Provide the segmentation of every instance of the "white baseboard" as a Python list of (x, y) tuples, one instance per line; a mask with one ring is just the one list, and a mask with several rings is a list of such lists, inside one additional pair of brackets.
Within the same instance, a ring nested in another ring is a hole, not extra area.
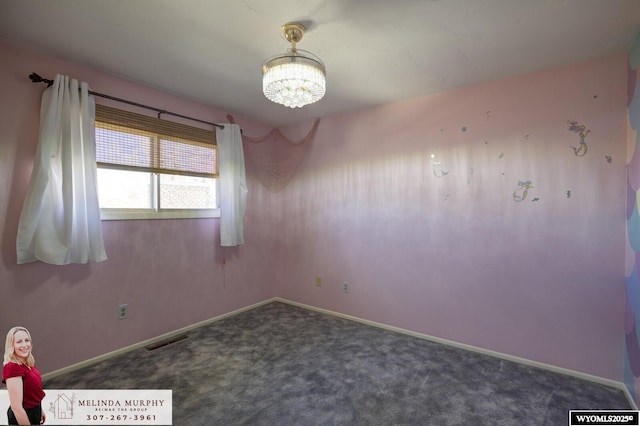
[(325, 309), (297, 302), (282, 298), (277, 297), (272, 300), (306, 309), (354, 321), (383, 329), (400, 333), (414, 337), (439, 343), (462, 349), (471, 351), (514, 362), (539, 368), (562, 374), (571, 376), (612, 387), (622, 390), (634, 410), (638, 409), (636, 404), (624, 383), (581, 372), (560, 367), (527, 359), (482, 348), (453, 341), (420, 333), (396, 327)]
[(71, 372), (132, 350), (147, 346), (162, 340), (168, 339), (197, 328), (256, 308), (274, 302), (279, 302), (361, 323), (383, 329), (396, 332), (414, 337), (439, 343), (507, 360), (598, 383), (622, 390), (633, 409), (639, 410), (636, 404), (624, 383), (577, 371), (506, 354), (420, 333), (325, 309), (278, 297), (275, 297), (208, 319), (120, 349), (68, 366), (43, 375), (43, 380), (51, 379), (60, 375)]
[(206, 320), (175, 330), (153, 338), (125, 347), (98, 356), (42, 375), (44, 381), (79, 369), (102, 361), (121, 354), (150, 345), (154, 344), (160, 341), (174, 337), (202, 326), (230, 317), (275, 301), (275, 299), (267, 299), (267, 300), (256, 303)]

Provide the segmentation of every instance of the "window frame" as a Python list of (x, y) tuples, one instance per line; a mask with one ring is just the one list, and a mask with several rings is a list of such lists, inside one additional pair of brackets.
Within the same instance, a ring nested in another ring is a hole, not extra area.
[[(100, 207), (101, 220), (140, 220), (173, 219), (216, 218), (220, 218), (220, 186), (217, 144), (215, 140), (215, 131), (213, 131), (210, 143), (215, 146), (215, 175), (204, 173), (199, 177), (215, 179), (216, 203), (216, 208), (198, 208), (174, 209), (160, 208), (160, 194), (161, 188), (160, 175), (179, 175), (183, 173), (161, 173), (155, 168), (150, 167), (147, 169), (138, 167), (132, 168), (111, 163), (103, 163), (96, 161), (96, 169), (106, 169), (149, 173), (151, 178), (149, 194), (153, 208), (112, 208)], [(180, 130), (186, 128), (188, 134), (189, 130), (193, 129), (197, 132), (207, 132), (202, 129), (138, 114), (101, 105), (96, 104), (96, 123), (112, 124), (132, 130), (131, 134), (136, 134), (136, 130), (141, 129), (121, 122), (122, 117), (132, 120), (140, 119), (144, 124), (144, 133), (157, 122), (162, 128), (169, 125), (171, 134), (159, 133), (155, 135), (159, 140), (161, 135), (181, 138), (189, 141), (190, 139), (179, 134)], [(116, 118), (111, 123), (109, 114), (115, 114)], [(198, 177), (198, 173), (185, 173), (185, 175)], [(96, 129), (93, 134), (97, 135)]]

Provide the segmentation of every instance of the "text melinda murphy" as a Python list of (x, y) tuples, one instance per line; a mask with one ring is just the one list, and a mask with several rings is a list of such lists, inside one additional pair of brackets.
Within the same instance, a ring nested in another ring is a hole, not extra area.
[[(172, 390), (138, 390), (128, 389), (124, 390), (66, 389), (45, 389), (46, 395), (42, 402), (42, 409), (46, 417), (46, 424), (53, 425), (172, 425)], [(0, 407), (10, 407), (9, 399), (7, 390), (1, 390), (0, 395)], [(0, 424), (7, 424), (5, 416), (0, 416)]]

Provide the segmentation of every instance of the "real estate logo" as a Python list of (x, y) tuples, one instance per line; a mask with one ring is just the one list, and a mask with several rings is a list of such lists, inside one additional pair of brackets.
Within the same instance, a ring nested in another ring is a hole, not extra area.
[(55, 419), (64, 420), (69, 420), (73, 419), (74, 411), (75, 394), (71, 394), (71, 398), (65, 393), (58, 393), (54, 401), (50, 402), (50, 406), (49, 411), (52, 412)]
[(120, 390), (110, 389), (106, 390), (80, 389), (71, 390), (63, 389), (45, 389), (46, 394), (41, 406), (48, 407), (49, 416), (47, 414), (46, 424), (55, 425), (172, 425), (172, 391), (151, 389), (141, 390), (128, 389)]

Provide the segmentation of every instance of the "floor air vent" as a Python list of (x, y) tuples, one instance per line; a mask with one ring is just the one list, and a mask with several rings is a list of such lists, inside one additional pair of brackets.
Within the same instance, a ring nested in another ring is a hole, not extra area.
[(178, 342), (189, 338), (187, 334), (182, 334), (165, 339), (146, 346), (146, 349), (149, 351), (155, 350)]

